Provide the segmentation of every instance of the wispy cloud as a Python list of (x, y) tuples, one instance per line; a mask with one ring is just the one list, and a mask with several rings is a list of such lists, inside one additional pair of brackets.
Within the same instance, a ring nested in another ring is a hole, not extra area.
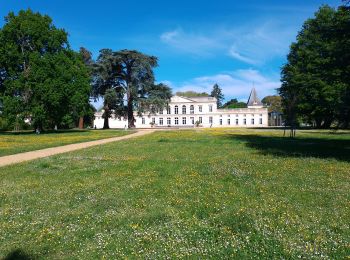
[(244, 101), (248, 98), (250, 91), (254, 85), (257, 90), (259, 95), (261, 98), (267, 95), (271, 95), (276, 94), (276, 90), (280, 85), (279, 80), (272, 77), (265, 76), (257, 70), (251, 69), (245, 70), (237, 70), (232, 72), (206, 76), (198, 77), (182, 83), (178, 85), (170, 84), (173, 88), (174, 92), (179, 91), (184, 91), (191, 90), (199, 92), (205, 92), (210, 93), (214, 84), (217, 83), (222, 89), (226, 99), (237, 98)]
[(161, 41), (166, 44), (175, 49), (186, 53), (190, 53), (200, 55), (205, 55), (212, 54), (216, 50), (222, 47), (220, 42), (217, 41), (213, 38), (209, 36), (205, 36), (199, 33), (188, 33), (180, 28), (173, 30), (162, 33), (160, 36)]
[(270, 21), (258, 22), (232, 27), (219, 27), (207, 30), (192, 32), (186, 32), (182, 29), (177, 29), (165, 32), (159, 36), (161, 41), (171, 47), (179, 51), (186, 53), (190, 53), (202, 55), (227, 55), (234, 59), (250, 65), (262, 65), (268, 61), (276, 57), (281, 57), (287, 54), (290, 42), (294, 39), (296, 32), (295, 27), (276, 21), (268, 20)]

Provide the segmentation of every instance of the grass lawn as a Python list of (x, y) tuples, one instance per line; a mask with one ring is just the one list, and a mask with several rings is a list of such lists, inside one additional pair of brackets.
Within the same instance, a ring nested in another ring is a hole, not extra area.
[(59, 146), (67, 144), (89, 141), (106, 138), (120, 136), (132, 133), (131, 131), (117, 130), (67, 130), (65, 131), (61, 131), (45, 133), (42, 133), (38, 135), (32, 132), (15, 133), (9, 132), (0, 132), (0, 156), (8, 155), (41, 149), (51, 147)]
[(296, 139), (283, 138), (281, 131), (273, 130), (211, 129), (156, 132), (141, 138), (118, 142), (11, 166), (0, 168), (0, 258), (14, 256), (55, 259), (60, 258), (121, 258), (125, 257), (160, 258), (192, 257), (197, 258), (283, 258), (324, 258), (343, 259), (350, 256), (350, 132), (298, 131)]

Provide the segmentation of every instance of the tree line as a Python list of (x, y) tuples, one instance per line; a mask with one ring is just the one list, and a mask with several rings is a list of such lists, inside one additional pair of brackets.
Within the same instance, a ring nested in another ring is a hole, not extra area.
[(8, 126), (16, 128), (29, 124), (38, 129), (68, 128), (78, 124), (82, 127), (84, 119), (93, 118), (94, 109), (90, 103), (91, 99), (104, 98), (104, 115), (105, 121), (104, 128), (109, 128), (108, 119), (113, 113), (117, 117), (123, 116), (128, 118), (130, 127), (134, 127), (134, 110), (139, 114), (148, 112), (152, 113), (165, 106), (171, 96), (171, 89), (163, 84), (155, 84), (153, 69), (158, 65), (157, 58), (132, 50), (114, 51), (110, 49), (102, 49), (96, 61), (92, 59), (91, 52), (82, 47), (78, 53), (70, 48), (67, 31), (54, 27), (52, 20), (49, 16), (35, 13), (29, 9), (20, 11), (17, 15), (11, 12), (5, 17), (5, 24), (0, 30), (0, 125), (6, 120)]

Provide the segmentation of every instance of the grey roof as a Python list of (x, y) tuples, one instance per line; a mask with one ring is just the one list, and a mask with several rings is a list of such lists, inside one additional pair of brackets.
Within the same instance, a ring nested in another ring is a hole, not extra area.
[(251, 91), (247, 104), (247, 106), (263, 106), (262, 102), (260, 100), (257, 95), (255, 88), (254, 87)]

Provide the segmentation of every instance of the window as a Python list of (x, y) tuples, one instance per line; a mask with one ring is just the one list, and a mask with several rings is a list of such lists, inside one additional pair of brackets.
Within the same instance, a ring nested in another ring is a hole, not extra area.
[(198, 109), (199, 107), (199, 112), (202, 112), (202, 105), (199, 105)]
[(155, 118), (152, 118), (152, 123), (155, 124)]
[(194, 106), (192, 104), (190, 107), (190, 114), (194, 114)]
[(212, 124), (213, 122), (213, 117), (209, 117), (209, 123)]
[(227, 124), (230, 125), (230, 118), (227, 119)]
[(176, 104), (175, 109), (175, 114), (178, 114), (178, 106)]
[(163, 114), (163, 110), (162, 108), (159, 112), (159, 114)]
[(167, 118), (167, 124), (170, 125), (171, 125), (171, 118)]
[(171, 114), (171, 109), (169, 105), (167, 108), (167, 114)]
[(199, 123), (202, 124), (202, 117), (199, 117)]
[(178, 117), (175, 117), (175, 125), (178, 125), (179, 123)]
[(186, 125), (186, 117), (183, 117), (182, 120), (182, 124), (185, 125)]
[(254, 125), (254, 118), (251, 119), (251, 124)]
[(246, 119), (243, 119), (243, 124), (246, 125)]
[(145, 118), (142, 118), (142, 124), (145, 124)]
[(220, 121), (220, 125), (222, 125), (222, 120), (221, 117), (219, 123)]
[(159, 118), (159, 125), (163, 125), (163, 118)]
[(192, 124), (196, 123), (194, 121), (194, 117), (192, 117), (190, 118), (191, 124)]
[(259, 124), (262, 124), (262, 118), (259, 119)]
[(212, 112), (212, 107), (213, 109), (212, 105), (209, 105), (209, 112)]
[(182, 107), (182, 114), (186, 114), (186, 106), (184, 104)]
[(236, 120), (236, 125), (240, 124), (239, 123), (239, 120), (237, 118)]

